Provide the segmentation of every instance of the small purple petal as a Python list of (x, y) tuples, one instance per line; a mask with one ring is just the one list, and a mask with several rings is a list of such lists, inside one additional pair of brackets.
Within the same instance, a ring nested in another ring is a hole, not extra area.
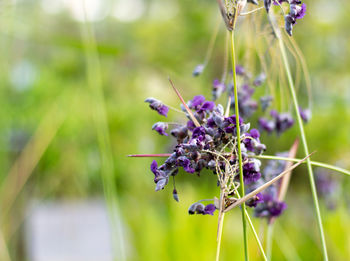
[(215, 107), (215, 103), (212, 101), (205, 101), (201, 107), (198, 111), (200, 112), (205, 111), (212, 111)]
[(205, 66), (202, 64), (200, 64), (196, 66), (192, 74), (194, 77), (199, 76), (204, 70)]
[(166, 132), (166, 131), (168, 128), (168, 124), (163, 122), (159, 122), (155, 123), (152, 127), (152, 130), (158, 131), (157, 132), (161, 135), (169, 136), (168, 135)]
[(237, 75), (241, 75), (241, 76), (245, 74), (245, 70), (242, 66), (238, 65), (236, 67), (236, 73)]
[(204, 215), (208, 214), (213, 215), (216, 209), (215, 205), (213, 204), (209, 204), (205, 206), (204, 211)]
[(151, 168), (150, 166), (152, 172), (156, 175), (157, 175), (158, 167), (158, 165), (156, 161), (154, 159), (151, 164)]
[(157, 110), (159, 114), (165, 116), (166, 118), (169, 110), (169, 108), (167, 106), (163, 105), (161, 105)]
[(190, 108), (194, 108), (200, 105), (205, 101), (205, 97), (202, 95), (196, 95), (198, 96), (194, 96), (194, 97), (190, 102), (189, 106)]
[(258, 139), (260, 136), (260, 134), (258, 130), (256, 129), (251, 129), (250, 132), (250, 136), (254, 138), (254, 139)]

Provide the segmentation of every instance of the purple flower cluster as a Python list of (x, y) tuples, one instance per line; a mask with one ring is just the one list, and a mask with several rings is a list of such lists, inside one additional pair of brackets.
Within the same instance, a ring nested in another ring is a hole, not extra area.
[(306, 5), (305, 3), (301, 4), (301, 1), (295, 0), (290, 0), (290, 12), (285, 17), (285, 29), (290, 36), (292, 36), (292, 31), (293, 27), (296, 23), (296, 20), (304, 17), (306, 13)]
[(279, 113), (275, 110), (271, 110), (270, 113), (271, 119), (267, 119), (263, 117), (259, 118), (258, 122), (261, 129), (268, 132), (268, 133), (272, 133), (274, 130), (279, 135), (290, 128), (294, 125), (294, 120), (291, 115), (290, 113)]
[[(238, 99), (240, 115), (245, 119), (251, 116), (258, 108), (258, 104), (252, 97), (255, 92), (255, 87), (261, 86), (266, 80), (266, 75), (263, 73), (259, 74), (255, 79), (251, 79), (250, 73), (246, 71), (244, 67), (237, 65), (235, 69), (237, 74), (240, 78), (242, 83), (239, 87), (238, 92)], [(226, 85), (222, 82), (217, 79), (213, 80), (213, 90), (212, 88), (213, 100), (218, 99), (226, 90), (231, 97), (231, 106), (234, 107), (234, 91), (232, 82)]]
[[(250, 199), (252, 200), (246, 204), (255, 204), (254, 214), (258, 217), (263, 217), (270, 218), (280, 216), (287, 206), (285, 202), (278, 200), (278, 193), (279, 183), (277, 182), (270, 186), (260, 193), (256, 195), (256, 199)], [(285, 161), (274, 160), (270, 160), (267, 164), (262, 173), (261, 179), (256, 183), (252, 185), (249, 189), (251, 191), (262, 185), (263, 183), (267, 182), (275, 177), (284, 171), (286, 165)], [(288, 156), (287, 153), (281, 153), (277, 156)]]
[(267, 12), (269, 12), (272, 3), (274, 3), (274, 5), (280, 5), (284, 2), (288, 3), (290, 12), (284, 17), (285, 23), (285, 29), (287, 33), (291, 36), (292, 36), (292, 31), (293, 27), (296, 23), (296, 20), (304, 17), (306, 13), (306, 4), (301, 2), (300, 0), (264, 0), (264, 5)]
[(213, 215), (216, 209), (215, 205), (213, 204), (209, 204), (205, 206), (205, 205), (199, 202), (196, 202), (189, 207), (188, 212), (190, 215), (197, 214), (208, 215), (206, 214)]
[(308, 123), (310, 120), (312, 116), (311, 110), (309, 108), (303, 109), (301, 107), (299, 108), (300, 114), (300, 115), (302, 119), (305, 123)]
[(150, 97), (148, 98), (144, 101), (148, 103), (151, 105), (149, 105), (151, 109), (157, 111), (159, 114), (165, 116), (166, 118), (169, 110), (169, 108), (160, 101), (154, 98)]
[(318, 167), (315, 171), (316, 184), (317, 188), (318, 196), (322, 199), (323, 199), (328, 209), (333, 210), (337, 207), (338, 195), (339, 197), (340, 191), (340, 185), (339, 180), (336, 179), (335, 176), (330, 173), (324, 169)]
[[(222, 105), (216, 105), (214, 102), (205, 100), (204, 96), (198, 95), (188, 102), (187, 105), (200, 125), (196, 125), (191, 119), (190, 115), (187, 115), (189, 120), (184, 124), (176, 125), (170, 132), (177, 142), (171, 154), (162, 165), (158, 166), (157, 162), (153, 161), (151, 165), (151, 170), (154, 174), (154, 181), (156, 184), (156, 191), (161, 190), (167, 185), (171, 176), (175, 176), (180, 168), (189, 173), (199, 173), (204, 169), (208, 169), (218, 175), (220, 186), (226, 186), (229, 194), (233, 195), (232, 186), (234, 186), (233, 182), (238, 182), (238, 164), (236, 148), (237, 142), (241, 142), (243, 160), (244, 182), (250, 184), (259, 180), (261, 176), (260, 169), (260, 160), (248, 158), (248, 154), (259, 155), (266, 149), (265, 145), (260, 142), (260, 134), (258, 130), (254, 129), (250, 130), (250, 124), (245, 124), (241, 118), (239, 120), (239, 127), (242, 135), (239, 140), (237, 136), (236, 115), (224, 117), (224, 110)], [(189, 213), (212, 214), (214, 211), (212, 204), (205, 207), (201, 204), (197, 204), (189, 209)], [(168, 135), (164, 132), (168, 127), (167, 123), (158, 122), (151, 128), (163, 135)], [(230, 177), (227, 177), (227, 166), (234, 167)], [(176, 199), (178, 199), (176, 190)]]

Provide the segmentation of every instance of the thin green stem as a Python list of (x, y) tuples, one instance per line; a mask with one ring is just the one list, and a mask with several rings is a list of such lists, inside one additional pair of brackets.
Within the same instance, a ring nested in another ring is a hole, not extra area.
[[(309, 151), (306, 137), (302, 120), (300, 114), (298, 101), (294, 86), (294, 85), (291, 73), (287, 56), (283, 40), (279, 31), (279, 29), (276, 24), (272, 21), (272, 25), (278, 39), (279, 46), (281, 53), (284, 67), (286, 72), (290, 90), (295, 110), (303, 147), (305, 155), (309, 155)], [(314, 177), (312, 167), (311, 160), (308, 158), (306, 161), (311, 189), (316, 214), (317, 222), (321, 240), (323, 255), (324, 260), (328, 260), (328, 257), (326, 244), (322, 221), (319, 205)], [(270, 17), (272, 14), (270, 11)]]
[(269, 222), (267, 231), (266, 248), (266, 252), (268, 260), (271, 260), (272, 254), (273, 235), (274, 223), (270, 223)]
[(223, 227), (224, 217), (225, 213), (224, 212), (220, 213), (220, 214), (218, 226), (218, 230), (217, 243), (216, 260), (217, 261), (219, 261), (220, 257), (221, 238), (222, 236)]
[(119, 212), (119, 205), (115, 183), (114, 173), (115, 169), (109, 132), (108, 127), (108, 121), (102, 83), (101, 67), (97, 49), (97, 45), (93, 29), (90, 23), (86, 19), (85, 3), (83, 7), (84, 9), (85, 21), (82, 25), (81, 31), (85, 54), (86, 64), (87, 83), (91, 92), (93, 108), (93, 114), (94, 124), (96, 128), (96, 134), (101, 156), (101, 174), (104, 193), (109, 213), (109, 217), (112, 224), (113, 235), (112, 236), (113, 244), (116, 258), (120, 260), (126, 260), (124, 241), (122, 229), (121, 218)]
[[(332, 165), (314, 161), (310, 161), (311, 163), (311, 165), (319, 167), (325, 168), (350, 176), (350, 171), (346, 170), (342, 168), (338, 167)], [(300, 161), (300, 159), (294, 158), (282, 157), (278, 156), (262, 155), (251, 155), (250, 157), (261, 159), (277, 160), (281, 160), (286, 161), (296, 162)], [(308, 162), (304, 162), (302, 163), (306, 163)]]
[(268, 260), (264, 251), (263, 247), (256, 231), (249, 215), (247, 211), (246, 209), (245, 214), (248, 221), (248, 223), (253, 233), (256, 240), (261, 253), (264, 260), (266, 261)]
[[(242, 158), (241, 148), (240, 135), (239, 113), (238, 98), (238, 91), (236, 77), (236, 72), (235, 67), (236, 69), (235, 58), (235, 54), (234, 35), (235, 27), (232, 28), (234, 29), (230, 32), (231, 36), (231, 40), (232, 62), (233, 77), (234, 93), (235, 105), (236, 125), (237, 138), (238, 138), (237, 146), (239, 165), (239, 175), (240, 181), (241, 195), (245, 195), (244, 181), (243, 177)], [(241, 207), (242, 212), (243, 234), (244, 246), (244, 250), (245, 260), (249, 260), (248, 253), (247, 231), (246, 230), (246, 219), (245, 215), (246, 207), (244, 202)]]

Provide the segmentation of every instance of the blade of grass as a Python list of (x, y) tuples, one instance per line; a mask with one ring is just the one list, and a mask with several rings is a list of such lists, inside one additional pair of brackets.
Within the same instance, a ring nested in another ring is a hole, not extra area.
[[(315, 161), (310, 161), (310, 163), (314, 166), (320, 167), (335, 171), (350, 176), (350, 171), (344, 169), (339, 167), (328, 164)], [(287, 161), (296, 162), (300, 161), (300, 159), (294, 158), (282, 157), (278, 156), (266, 155), (261, 155), (259, 156), (249, 156), (249, 157), (261, 159), (281, 160)], [(308, 162), (302, 162), (306, 164)]]
[(172, 87), (180, 100), (188, 113), (191, 119), (197, 128), (198, 127), (200, 126), (200, 125), (196, 118), (195, 117), (192, 112), (189, 108), (179, 92), (170, 78), (168, 78), (169, 81)]
[[(272, 260), (272, 254), (273, 238), (274, 224), (276, 219), (273, 217), (268, 220), (268, 224), (267, 235), (266, 244), (267, 254), (268, 260)], [(279, 187), (278, 194), (278, 199), (279, 201), (283, 201), (287, 191), (292, 172), (289, 172), (282, 178), (281, 183)], [(288, 153), (288, 157), (293, 158), (294, 158), (297, 152), (299, 141), (300, 140), (296, 139)], [(287, 162), (284, 169), (285, 170), (289, 169), (292, 165), (292, 162)]]
[(10, 210), (14, 202), (33, 172), (33, 171), (56, 135), (57, 132), (63, 123), (66, 117), (66, 113), (62, 109), (65, 99), (67, 98), (65, 94), (62, 95), (51, 107), (41, 121), (38, 126), (35, 132), (14, 163), (5, 179), (1, 185), (0, 194), (1, 214), (1, 218), (5, 218)]
[[(231, 37), (231, 51), (232, 63), (233, 79), (234, 91), (235, 107), (236, 123), (237, 129), (236, 127), (238, 141), (237, 143), (237, 147), (239, 166), (239, 174), (241, 195), (245, 196), (245, 192), (243, 176), (243, 170), (242, 157), (240, 137), (239, 111), (238, 96), (238, 89), (236, 77), (236, 73), (235, 46), (235, 27), (237, 15), (235, 15), (233, 23), (233, 29), (234, 30), (230, 31)], [(248, 251), (248, 241), (246, 227), (246, 218), (245, 214), (246, 208), (244, 201), (241, 208), (242, 214), (243, 237), (244, 245), (244, 249), (245, 261), (249, 260)]]
[[(309, 151), (306, 137), (302, 120), (300, 115), (298, 99), (295, 90), (287, 55), (281, 33), (277, 25), (273, 16), (272, 12), (269, 12), (270, 21), (276, 36), (278, 40), (279, 47), (283, 61), (284, 66), (288, 81), (288, 85), (291, 93), (298, 124), (302, 143), (304, 150), (305, 155), (309, 155)], [(306, 160), (312, 196), (314, 204), (316, 217), (320, 236), (323, 255), (324, 260), (328, 260), (328, 256), (326, 243), (322, 221), (317, 193), (312, 167), (311, 161), (312, 160), (308, 159)]]
[(95, 36), (93, 30), (92, 25), (87, 21), (85, 3), (83, 4), (85, 20), (81, 28), (82, 40), (84, 47), (86, 62), (86, 69), (87, 83), (91, 92), (91, 101), (93, 105), (93, 117), (95, 125), (98, 143), (101, 156), (101, 173), (104, 192), (107, 205), (113, 230), (112, 237), (113, 242), (116, 247), (114, 255), (119, 260), (126, 260), (125, 252), (124, 239), (122, 231), (122, 226), (119, 213), (119, 206), (114, 176), (114, 165), (110, 137), (108, 127), (108, 122), (105, 101), (102, 84), (101, 68), (100, 63)]
[[(284, 200), (289, 184), (291, 175), (291, 173), (290, 171), (282, 180), (279, 188), (278, 195), (278, 200), (280, 201)], [(290, 158), (294, 158), (296, 155), (298, 149), (299, 141), (297, 138), (289, 151), (289, 153), (288, 157)], [(292, 162), (287, 162), (285, 168), (286, 169), (290, 168), (292, 166)]]
[(233, 204), (226, 208), (224, 212), (227, 212), (237, 206), (242, 204), (260, 192), (277, 181), (290, 172), (295, 168), (300, 165), (303, 161), (307, 160), (313, 153), (311, 153), (306, 157), (301, 160), (300, 161), (281, 173), (277, 176), (269, 181), (265, 183), (261, 186), (250, 193), (246, 195), (240, 199), (233, 203)]

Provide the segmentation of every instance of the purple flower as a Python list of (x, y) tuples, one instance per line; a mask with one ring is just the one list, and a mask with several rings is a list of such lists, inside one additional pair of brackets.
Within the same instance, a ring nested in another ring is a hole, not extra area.
[(200, 127), (196, 127), (193, 131), (192, 136), (192, 138), (198, 138), (198, 137), (206, 135), (205, 134), (205, 128), (201, 126)]
[(264, 130), (268, 132), (269, 133), (271, 133), (275, 128), (275, 123), (272, 121), (270, 121), (264, 118), (260, 118), (258, 122), (260, 127)]
[(217, 79), (216, 78), (213, 82), (213, 87), (212, 91), (213, 99), (214, 100), (218, 99), (225, 90), (226, 88), (225, 84), (221, 82)]
[(179, 202), (179, 199), (178, 194), (176, 189), (174, 187), (173, 192), (173, 197), (175, 201)]
[(164, 122), (159, 122), (155, 123), (152, 127), (152, 130), (158, 131), (157, 132), (161, 135), (169, 136), (168, 135), (166, 132), (166, 131), (168, 128), (168, 124)]
[(265, 81), (266, 80), (266, 76), (265, 73), (263, 73), (259, 74), (255, 79), (253, 83), (255, 85), (253, 86), (258, 86), (262, 85)]
[(205, 205), (199, 202), (196, 202), (189, 207), (188, 212), (190, 215), (197, 214), (207, 215), (207, 214), (211, 215), (215, 212), (216, 208), (214, 204), (208, 204), (207, 206), (203, 206)]
[(299, 106), (300, 115), (303, 120), (305, 123), (309, 122), (309, 121), (311, 118), (311, 110), (309, 108), (305, 109), (305, 110), (300, 107)]
[(159, 114), (165, 116), (166, 118), (169, 110), (169, 108), (160, 101), (154, 98), (150, 97), (145, 100), (145, 102), (149, 103), (151, 105), (149, 105), (152, 110), (156, 110)]
[(273, 99), (273, 97), (271, 96), (264, 96), (260, 98), (261, 107), (263, 111), (264, 111), (270, 106), (271, 102)]
[(172, 129), (170, 133), (172, 133), (170, 134), (176, 138), (178, 142), (182, 142), (188, 135), (188, 130), (186, 126), (182, 126), (180, 125), (179, 127)]
[(196, 203), (193, 204), (189, 207), (188, 212), (190, 215), (197, 214), (203, 214), (204, 212), (205, 206), (201, 203), (196, 202)]
[(200, 64), (196, 66), (192, 74), (194, 77), (199, 76), (203, 71), (205, 67), (205, 66), (204, 64)]
[(251, 129), (250, 132), (250, 136), (254, 138), (254, 139), (258, 139), (260, 136), (260, 134), (258, 130), (256, 129)]
[(164, 171), (159, 169), (158, 166), (157, 162), (154, 159), (151, 164), (151, 170), (154, 174), (155, 176), (154, 181), (156, 184), (156, 189), (154, 190), (158, 191), (164, 189), (165, 185), (167, 185), (168, 181), (168, 177)]
[(202, 95), (196, 95), (198, 96), (194, 96), (194, 97), (191, 101), (190, 100), (188, 104), (189, 108), (193, 109), (197, 109), (195, 108), (199, 106), (205, 101), (205, 97)]
[(191, 161), (187, 158), (184, 156), (180, 156), (177, 160), (178, 166), (182, 166), (185, 171), (189, 173), (194, 173), (195, 171), (196, 170), (191, 167)]
[(154, 160), (153, 160), (150, 167), (151, 170), (155, 175), (156, 178), (159, 174), (158, 171), (158, 165), (156, 161)]
[(261, 177), (260, 168), (259, 164), (257, 163), (258, 161), (256, 162), (249, 162), (245, 164), (244, 163), (243, 170), (244, 182), (247, 184), (249, 184), (253, 182), (256, 182)]
[(238, 65), (237, 65), (235, 69), (236, 69), (236, 74), (242, 76), (245, 74), (245, 70), (242, 66)]
[(192, 131), (195, 127), (196, 129), (196, 127), (192, 120), (189, 120), (186, 125), (187, 125), (187, 128)]
[(276, 123), (276, 128), (277, 134), (280, 134), (290, 128), (294, 125), (294, 120), (290, 114), (291, 113), (282, 113), (278, 115)]
[(199, 113), (205, 111), (212, 111), (215, 107), (215, 103), (211, 101), (205, 101), (198, 111)]
[(283, 211), (287, 208), (287, 206), (285, 202), (280, 202), (276, 201), (278, 202), (273, 202), (269, 208), (270, 215), (273, 217), (276, 217), (281, 215)]
[(216, 209), (215, 205), (213, 204), (209, 204), (205, 206), (204, 211), (204, 215), (207, 214), (213, 215)]
[[(231, 115), (233, 116), (226, 117), (224, 121), (230, 124), (232, 124), (236, 125), (236, 115)], [(240, 126), (243, 122), (243, 120), (240, 116), (239, 121)]]
[(290, 13), (285, 16), (285, 28), (287, 32), (291, 37), (292, 35), (292, 31), (293, 27), (296, 23), (296, 20), (304, 17), (306, 13), (306, 5), (304, 2), (301, 6), (297, 5), (301, 3), (301, 1), (291, 1), (290, 6)]

